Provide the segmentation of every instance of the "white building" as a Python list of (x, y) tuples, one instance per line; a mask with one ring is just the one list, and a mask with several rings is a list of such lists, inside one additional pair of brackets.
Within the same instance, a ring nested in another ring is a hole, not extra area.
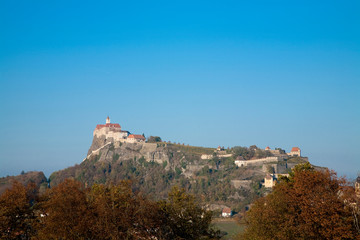
[(224, 209), (223, 207), (222, 213), (222, 217), (231, 217), (232, 213), (231, 209), (227, 207), (225, 207)]
[(111, 118), (107, 117), (106, 122), (106, 124), (98, 124), (95, 129), (93, 133), (94, 138), (96, 136), (98, 137), (105, 136), (106, 139), (111, 138), (113, 138), (114, 141), (120, 141), (125, 139), (128, 137), (129, 133), (128, 131), (122, 131), (121, 128), (120, 124), (116, 123), (110, 123), (110, 119)]
[(299, 147), (293, 147), (290, 153), (286, 153), (290, 156), (296, 156), (300, 157), (301, 155), (301, 151)]
[(142, 135), (130, 134), (127, 138), (127, 142), (134, 143), (141, 142), (145, 142), (145, 137)]

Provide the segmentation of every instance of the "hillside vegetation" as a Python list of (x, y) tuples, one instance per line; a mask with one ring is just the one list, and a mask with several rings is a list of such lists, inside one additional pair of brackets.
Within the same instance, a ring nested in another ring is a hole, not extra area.
[[(131, 180), (138, 190), (157, 200), (166, 198), (172, 186), (180, 186), (199, 197), (208, 204), (211, 209), (220, 211), (224, 206), (228, 206), (237, 211), (243, 210), (246, 206), (259, 197), (267, 190), (262, 187), (261, 182), (268, 171), (269, 167), (258, 166), (238, 167), (233, 163), (237, 156), (242, 156), (246, 159), (272, 156), (268, 152), (258, 149), (254, 146), (249, 148), (243, 147), (235, 147), (230, 149), (219, 151), (215, 149), (160, 142), (153, 143), (112, 143), (102, 148), (97, 154), (93, 154), (80, 164), (54, 173), (50, 177), (50, 186), (54, 187), (68, 178), (72, 178), (81, 182), (86, 186), (90, 186), (94, 184), (115, 184), (123, 180)], [(94, 139), (93, 144), (90, 148), (89, 153), (101, 147), (106, 143), (104, 139)], [(276, 169), (287, 172), (289, 168), (287, 161), (282, 161)], [(201, 159), (202, 155), (212, 156), (208, 159)], [(301, 161), (292, 160), (291, 166)], [(272, 172), (274, 167), (272, 163)]]

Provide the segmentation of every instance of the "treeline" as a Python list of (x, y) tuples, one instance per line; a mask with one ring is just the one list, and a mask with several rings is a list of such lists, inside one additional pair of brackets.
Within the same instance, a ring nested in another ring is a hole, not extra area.
[(170, 191), (167, 200), (153, 201), (145, 197), (139, 192), (134, 191), (129, 181), (123, 181), (119, 184), (107, 186), (95, 184), (90, 188), (84, 188), (80, 182), (68, 179), (54, 188), (48, 190), (45, 194), (39, 195), (34, 184), (30, 184), (26, 187), (15, 181), (13, 187), (0, 196), (0, 239), (110, 239), (218, 239), (219, 233), (214, 231), (210, 226), (212, 218), (212, 213), (199, 204), (193, 195), (186, 193), (184, 189), (174, 188)]

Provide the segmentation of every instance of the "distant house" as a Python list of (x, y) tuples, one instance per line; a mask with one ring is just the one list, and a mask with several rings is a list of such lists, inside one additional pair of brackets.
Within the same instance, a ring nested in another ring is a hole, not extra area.
[(301, 155), (301, 151), (299, 147), (293, 147), (290, 153), (286, 153), (290, 156), (296, 156), (300, 157)]
[(272, 149), (268, 146), (264, 149), (268, 151), (269, 150), (270, 150)]
[(145, 137), (143, 135), (131, 134), (130, 134), (127, 139), (128, 142), (132, 143), (141, 142), (145, 142)]
[(231, 208), (225, 207), (224, 209), (223, 207), (222, 213), (222, 217), (231, 217), (232, 213)]

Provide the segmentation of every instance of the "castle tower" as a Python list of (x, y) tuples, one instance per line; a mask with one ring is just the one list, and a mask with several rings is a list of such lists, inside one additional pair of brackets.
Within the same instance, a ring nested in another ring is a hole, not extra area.
[(110, 122), (110, 120), (109, 115), (106, 120), (106, 124), (109, 124)]

